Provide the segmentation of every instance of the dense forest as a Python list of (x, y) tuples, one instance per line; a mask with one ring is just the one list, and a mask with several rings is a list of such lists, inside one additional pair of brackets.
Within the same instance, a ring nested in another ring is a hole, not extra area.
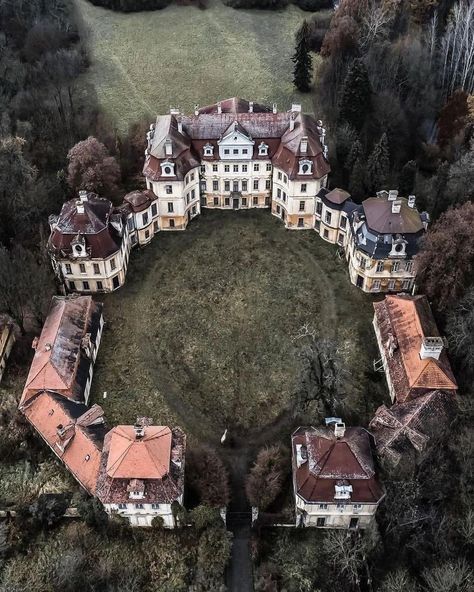
[[(473, 589), (474, 507), (474, 203), (474, 5), (466, 0), (343, 0), (333, 14), (312, 14), (297, 35), (294, 62), (297, 82), (314, 97), (315, 112), (322, 114), (330, 141), (331, 185), (347, 188), (358, 202), (376, 190), (398, 188), (402, 195), (416, 194), (418, 207), (429, 210), (432, 222), (418, 259), (419, 291), (428, 294), (441, 329), (448, 337), (450, 355), (460, 387), (459, 413), (446, 432), (413, 466), (380, 467), (387, 494), (374, 529), (364, 535), (306, 530), (270, 533), (255, 540), (256, 588), (260, 592), (291, 591), (468, 592)], [(126, 137), (118, 137), (97, 106), (94, 92), (81, 77), (90, 64), (72, 0), (0, 0), (0, 308), (14, 318), (23, 332), (29, 322), (40, 326), (55, 284), (44, 251), (48, 217), (86, 181), (112, 199), (117, 199), (139, 171), (145, 123), (137, 122)], [(230, 541), (212, 511), (203, 506), (188, 518), (195, 526), (182, 547), (177, 534), (152, 531), (153, 545), (144, 545), (143, 536), (118, 523), (106, 528), (100, 510), (82, 501), (83, 525), (57, 526), (53, 507), (26, 509), (20, 523), (0, 524), (0, 566), (3, 570), (1, 590), (108, 590), (113, 591), (215, 589), (228, 555)], [(26, 455), (17, 445), (29, 437), (11, 407), (2, 407), (0, 426), (0, 457), (7, 458), (12, 449)], [(162, 8), (168, 0), (93, 0), (97, 4), (123, 11)], [(233, 8), (283, 8), (287, 0), (224, 0)], [(146, 570), (137, 559), (126, 573), (116, 558), (142, 548)], [(260, 492), (267, 459), (263, 454), (261, 474), (254, 470), (247, 497)], [(327, 8), (325, 0), (294, 0), (304, 10)], [(100, 162), (101, 174), (91, 180), (90, 167)]]

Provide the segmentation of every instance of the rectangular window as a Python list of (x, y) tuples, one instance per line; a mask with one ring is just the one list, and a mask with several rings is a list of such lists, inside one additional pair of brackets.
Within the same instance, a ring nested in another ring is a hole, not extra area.
[(213, 180), (213, 191), (218, 191), (218, 182), (217, 180)]
[(230, 172), (230, 165), (226, 164), (225, 166), (224, 164), (224, 172)]
[(114, 257), (113, 259), (111, 259), (110, 263), (110, 267), (112, 271), (116, 269), (116, 262)]
[(125, 505), (127, 504), (121, 503), (118, 504), (118, 509), (126, 509), (127, 506)]
[(280, 206), (278, 205), (277, 204), (276, 209), (277, 213), (280, 214), (281, 210)]
[(278, 180), (281, 180), (282, 178), (282, 173), (280, 172), (278, 172)]
[(205, 165), (201, 165), (200, 170), (202, 174), (205, 174), (206, 172), (206, 167)]
[(284, 191), (283, 194), (283, 201), (286, 202), (287, 195)]
[(395, 289), (395, 280), (390, 280), (388, 283), (388, 288), (391, 292), (392, 291)]
[(322, 214), (322, 202), (317, 202), (316, 205), (316, 213), (320, 215)]
[(286, 185), (288, 180), (286, 175), (284, 175), (283, 180)]
[(340, 233), (338, 235), (338, 243), (342, 245), (344, 241), (344, 234)]
[(89, 282), (88, 281), (84, 281), (83, 284), (83, 289), (88, 291), (90, 289), (89, 284)]
[(317, 220), (315, 222), (315, 230), (318, 231), (320, 230), (320, 222), (321, 221)]
[(100, 268), (99, 264), (95, 263), (93, 264), (94, 274), (96, 274), (96, 275), (100, 273)]
[(214, 197), (213, 201), (214, 205), (214, 206), (218, 206), (219, 204), (219, 199), (218, 197)]
[(306, 183), (302, 183), (301, 186), (301, 191), (302, 193), (306, 193), (307, 189), (307, 185)]
[(362, 508), (362, 504), (353, 504), (353, 509), (360, 509)]
[(254, 172), (258, 172), (260, 168), (260, 165), (257, 163), (255, 163), (253, 167)]
[(235, 192), (239, 190), (239, 182), (236, 180), (234, 180), (233, 183), (233, 191)]
[(134, 221), (133, 217), (129, 217), (131, 218), (128, 218), (127, 223), (128, 230), (130, 231), (134, 229)]
[(350, 523), (349, 528), (351, 529), (355, 529), (358, 527), (358, 523), (359, 519), (356, 517), (350, 519)]
[(195, 198), (195, 189), (192, 189), (191, 192), (191, 200), (194, 200)]
[(248, 190), (248, 184), (247, 180), (243, 180), (242, 183), (242, 191), (245, 192)]
[(330, 238), (329, 237), (328, 230), (326, 229), (324, 229), (323, 233), (323, 237), (326, 239)]
[(298, 227), (304, 227), (304, 218), (298, 218)]
[(400, 268), (400, 262), (398, 261), (396, 261), (392, 263), (392, 272), (398, 272)]
[(331, 222), (332, 214), (330, 212), (326, 212), (325, 221), (327, 225), (331, 224)]
[(225, 206), (229, 206), (230, 204), (230, 199), (229, 197), (225, 197), (224, 202)]
[(305, 201), (300, 201), (299, 204), (299, 211), (305, 211)]
[(143, 509), (144, 507), (145, 506), (141, 503), (137, 503), (136, 506), (137, 509)]
[(234, 164), (233, 167), (233, 172), (239, 172), (239, 166), (238, 164)]
[(76, 287), (75, 286), (75, 282), (73, 281), (69, 281), (69, 289), (73, 291), (75, 291)]
[(379, 273), (383, 272), (384, 270), (384, 261), (378, 261), (376, 267), (376, 272)]
[(336, 507), (337, 507), (338, 510), (344, 510), (345, 506), (344, 503), (337, 503)]
[(157, 204), (155, 203), (153, 203), (151, 207), (151, 213), (154, 218), (157, 214)]
[(97, 288), (98, 291), (102, 291), (103, 289), (103, 285), (102, 281), (98, 281), (96, 282)]
[(347, 218), (345, 216), (341, 216), (340, 221), (340, 227), (341, 229), (345, 229), (346, 228)]
[(318, 517), (317, 520), (317, 526), (320, 527), (324, 527), (326, 522), (326, 518), (324, 517)]
[(271, 186), (271, 182), (270, 179), (267, 179), (265, 182), (265, 188), (266, 190), (270, 190)]
[(402, 285), (402, 289), (405, 291), (406, 291), (410, 290), (411, 284), (411, 280), (404, 280)]
[(158, 232), (158, 221), (155, 221), (153, 224), (153, 229), (154, 233)]
[(247, 206), (247, 199), (248, 198), (244, 197), (242, 199), (242, 206)]
[(192, 182), (193, 181), (194, 181), (195, 176), (193, 172), (190, 177)]
[(65, 270), (66, 274), (72, 274), (72, 269), (70, 264), (65, 264)]
[(320, 504), (319, 505), (319, 509), (324, 509), (325, 511), (328, 507), (328, 504), (324, 503)]
[(169, 219), (169, 226), (170, 228), (174, 228), (175, 226), (175, 220), (173, 219)]
[(142, 221), (143, 225), (149, 224), (148, 223), (148, 213), (144, 213), (142, 216)]
[(213, 164), (212, 167), (212, 171), (214, 172), (218, 172), (218, 166), (217, 164)]
[(248, 165), (244, 164), (242, 166), (242, 172), (246, 173), (248, 169)]
[(238, 155), (239, 154), (239, 150), (237, 149), (233, 149), (233, 153), (234, 155)]
[(190, 196), (188, 192), (186, 195), (186, 203), (189, 204), (190, 200)]
[(172, 202), (168, 202), (167, 206), (168, 212), (169, 213), (173, 213), (174, 211), (174, 204)]
[(166, 194), (172, 194), (173, 190), (172, 185), (165, 185), (165, 190)]
[(146, 230), (145, 233), (145, 239), (148, 239), (150, 235), (150, 234), (149, 230)]
[(224, 184), (224, 189), (226, 192), (230, 191), (230, 181), (225, 181)]
[(258, 191), (259, 189), (259, 180), (257, 179), (256, 178), (253, 182), (253, 190)]
[(230, 153), (229, 149), (224, 149), (224, 153), (225, 155), (229, 155)]
[(266, 166), (266, 171), (269, 172), (272, 170), (272, 166), (271, 163), (267, 163)]
[(248, 149), (244, 148), (243, 150), (242, 148), (242, 154), (246, 154), (244, 155), (248, 154)]
[(381, 281), (379, 280), (374, 280), (372, 284), (372, 290), (378, 292), (380, 289), (381, 285)]
[(407, 261), (405, 264), (405, 270), (408, 272), (412, 272), (413, 268), (413, 261)]
[(86, 273), (86, 271), (85, 264), (81, 263), (79, 264), (80, 272), (81, 273)]
[(160, 504), (158, 503), (152, 503), (151, 505), (152, 509), (159, 510), (160, 508)]
[(277, 197), (280, 198), (281, 198), (281, 189), (279, 188), (277, 188)]
[(253, 196), (253, 204), (254, 206), (258, 205), (258, 196)]

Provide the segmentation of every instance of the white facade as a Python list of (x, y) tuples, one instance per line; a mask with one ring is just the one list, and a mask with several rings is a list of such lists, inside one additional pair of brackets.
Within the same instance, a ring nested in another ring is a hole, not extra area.
[[(113, 504), (104, 504), (105, 511), (110, 514), (117, 514), (129, 520), (130, 524), (134, 526), (148, 527), (152, 526), (152, 522), (155, 517), (161, 517), (163, 520), (163, 526), (168, 529), (175, 529), (175, 520), (173, 516), (171, 504), (161, 503), (141, 503), (132, 499), (129, 503)], [(182, 495), (177, 501), (182, 505)]]
[(333, 503), (319, 502), (309, 503), (304, 500), (297, 494), (295, 494), (297, 512), (296, 519), (296, 526), (302, 526), (322, 528), (361, 529), (365, 528), (371, 524), (379, 504), (355, 503), (348, 501), (342, 500)]

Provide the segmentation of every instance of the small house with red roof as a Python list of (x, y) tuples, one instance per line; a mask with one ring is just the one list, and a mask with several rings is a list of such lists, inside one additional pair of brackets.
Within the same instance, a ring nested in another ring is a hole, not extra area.
[(138, 418), (134, 426), (120, 425), (112, 429), (105, 438), (97, 490), (97, 496), (102, 502), (107, 512), (116, 513), (128, 519), (132, 526), (151, 526), (153, 518), (162, 517), (165, 528), (174, 528), (174, 522), (172, 506), (175, 501), (182, 505), (184, 490), (185, 435), (179, 428), (170, 429), (166, 426), (153, 426), (149, 418)]
[(381, 357), (376, 364), (385, 374), (392, 402), (403, 403), (434, 390), (446, 391), (454, 396), (457, 390), (457, 384), (449, 362), (444, 341), (439, 332), (426, 296), (389, 295), (383, 301), (374, 303), (374, 315), (373, 324)]
[(295, 499), (296, 525), (323, 528), (339, 528), (346, 529), (366, 528), (371, 522), (384, 495), (382, 488), (376, 477), (369, 432), (361, 427), (347, 427), (339, 421), (332, 426), (322, 427), (300, 427), (292, 434), (292, 460), (293, 484)]

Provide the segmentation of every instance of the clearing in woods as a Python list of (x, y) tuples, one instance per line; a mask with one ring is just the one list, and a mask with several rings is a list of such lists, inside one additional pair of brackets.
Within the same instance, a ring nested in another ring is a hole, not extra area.
[(191, 223), (185, 232), (159, 233), (148, 247), (132, 252), (126, 286), (104, 298), (106, 326), (97, 361), (93, 383), (92, 400), (104, 406), (109, 424), (134, 422), (137, 415), (147, 415), (161, 425), (180, 425), (193, 437), (214, 441), (226, 428), (252, 430), (257, 439), (260, 429), (274, 422), (292, 403), (300, 367), (296, 354), (300, 344), (292, 339), (302, 325), (308, 323), (320, 336), (334, 338), (341, 344), (353, 388), (348, 394), (348, 406), (360, 422), (380, 402), (368, 395), (367, 378), (376, 350), (371, 324), (371, 299), (349, 284), (345, 264), (335, 257), (335, 247), (324, 242), (313, 232), (289, 231), (266, 210), (235, 212), (207, 211)]
[(292, 5), (281, 11), (235, 10), (226, 6), (219, 0), (210, 0), (207, 10), (173, 4), (163, 10), (135, 13), (119, 13), (94, 6), (86, 0), (76, 0), (77, 7), (85, 26), (85, 33), (93, 61), (84, 78), (95, 88), (101, 105), (120, 131), (126, 130), (127, 126), (145, 115), (153, 117), (158, 113), (167, 113), (171, 105), (180, 107), (184, 112), (191, 112), (195, 104), (204, 105), (213, 103), (220, 99), (236, 96), (268, 104), (277, 103), (280, 110), (288, 110), (293, 102), (301, 102), (305, 110), (312, 111), (311, 94), (302, 95), (295, 90), (292, 83), (294, 40), (295, 33), (309, 14)]

